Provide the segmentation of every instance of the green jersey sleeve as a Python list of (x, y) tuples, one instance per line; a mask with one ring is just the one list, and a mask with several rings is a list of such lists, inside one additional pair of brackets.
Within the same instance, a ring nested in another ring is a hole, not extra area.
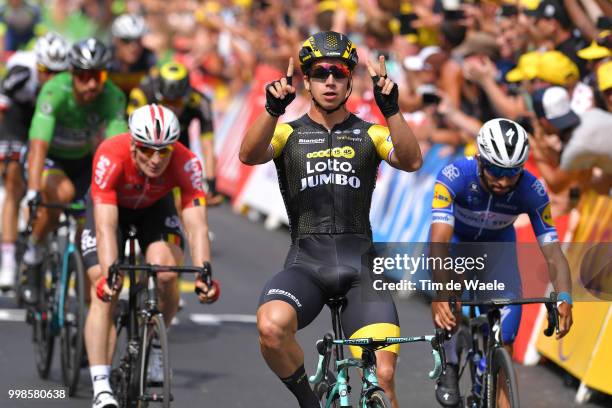
[(128, 131), (127, 123), (125, 118), (126, 106), (126, 98), (123, 92), (115, 85), (111, 82), (107, 80), (105, 94), (105, 101), (104, 106), (107, 108), (106, 113), (107, 123), (105, 137), (109, 138)]
[(42, 140), (50, 143), (53, 137), (56, 121), (57, 112), (62, 103), (64, 93), (58, 89), (54, 80), (49, 80), (42, 88), (37, 99), (35, 111), (30, 125), (29, 136), (30, 140)]

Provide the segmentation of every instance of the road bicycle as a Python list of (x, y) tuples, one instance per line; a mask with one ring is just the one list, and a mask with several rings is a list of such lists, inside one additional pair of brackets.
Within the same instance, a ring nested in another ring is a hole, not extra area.
[[(504, 386), (510, 408), (518, 408), (520, 404), (517, 380), (510, 355), (504, 347), (501, 326), (501, 310), (504, 306), (542, 303), (546, 306), (547, 312), (548, 325), (543, 333), (549, 337), (555, 332), (559, 333), (559, 321), (556, 293), (552, 292), (548, 298), (530, 298), (514, 300), (508, 299), (496, 299), (477, 301), (462, 301), (460, 305), (469, 307), (469, 319), (461, 325), (458, 331), (457, 349), (460, 369), (458, 374), (459, 384), (467, 366), (470, 376), (467, 392), (461, 392), (461, 406), (468, 408), (494, 408)], [(488, 307), (487, 313), (477, 315), (476, 307)], [(456, 299), (450, 299), (449, 304), (453, 313), (456, 309)]]
[[(56, 336), (60, 339), (62, 381), (68, 388), (68, 395), (73, 396), (77, 390), (84, 353), (85, 295), (85, 274), (82, 257), (77, 244), (79, 220), (85, 210), (82, 201), (69, 204), (47, 203), (38, 203), (31, 200), (28, 204), (30, 216), (26, 229), (20, 240), (19, 259), (20, 282), (22, 282), (26, 267), (23, 261), (27, 240), (31, 233), (36, 217), (37, 207), (44, 207), (63, 211), (59, 223), (45, 240), (43, 261), (37, 273), (41, 274), (38, 291), (38, 304), (28, 307), (27, 320), (33, 327), (32, 337), (36, 367), (40, 378), (48, 379)], [(22, 285), (16, 297), (21, 299)]]
[[(158, 272), (197, 273), (209, 288), (213, 285), (211, 267), (208, 262), (202, 267), (168, 266), (138, 264), (136, 253), (136, 228), (130, 228), (127, 239), (128, 254), (110, 267), (108, 277), (109, 286), (113, 285), (114, 280), (120, 272), (127, 272), (130, 283), (128, 299), (119, 299), (115, 313), (114, 322), (117, 334), (117, 340), (111, 368), (110, 382), (121, 408), (146, 408), (151, 403), (158, 403), (165, 408), (169, 407), (173, 398), (171, 391), (171, 372), (168, 340), (163, 315), (158, 308), (156, 282)], [(154, 382), (147, 378), (150, 353), (153, 347), (158, 347), (161, 354), (163, 381)]]
[[(340, 311), (346, 300), (344, 295), (339, 295), (330, 298), (326, 303), (331, 312), (333, 334), (327, 333), (317, 343), (317, 349), (319, 356), (316, 373), (308, 379), (313, 386), (314, 392), (321, 401), (324, 408), (350, 407), (350, 391), (348, 370), (352, 367), (360, 368), (361, 384), (358, 408), (391, 408), (391, 403), (383, 389), (379, 386), (376, 374), (376, 351), (393, 344), (420, 342), (428, 342), (432, 349), (432, 354), (434, 361), (434, 367), (429, 373), (429, 378), (437, 379), (445, 368), (446, 363), (443, 346), (443, 342), (447, 337), (447, 332), (438, 329), (434, 335), (407, 337), (361, 338), (346, 339), (343, 332), (340, 316)], [(344, 357), (343, 346), (359, 346), (362, 350), (361, 359)], [(335, 364), (330, 368), (331, 359)]]

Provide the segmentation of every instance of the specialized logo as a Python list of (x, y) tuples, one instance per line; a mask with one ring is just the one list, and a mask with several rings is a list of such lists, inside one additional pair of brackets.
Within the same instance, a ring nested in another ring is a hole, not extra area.
[(516, 134), (516, 132), (512, 129), (508, 129), (508, 130), (505, 134), (505, 135), (507, 139), (507, 143), (510, 145), (512, 145), (512, 139)]
[(192, 185), (194, 189), (199, 191), (203, 191), (203, 185), (202, 181), (203, 175), (202, 169), (198, 158), (194, 157), (184, 164), (184, 172), (189, 173), (189, 177), (191, 181)]
[(308, 153), (306, 156), (308, 158), (326, 158), (330, 157), (352, 159), (355, 155), (355, 151), (352, 147), (348, 146), (338, 147), (330, 149), (327, 149), (315, 152)]
[(94, 181), (102, 190), (106, 187), (108, 183), (108, 179), (107, 174), (111, 172), (108, 171), (111, 165), (111, 160), (102, 154), (96, 163), (96, 167), (94, 171)]
[(549, 202), (543, 209), (540, 213), (541, 218), (545, 225), (550, 226), (548, 227), (553, 227), (555, 226), (554, 221), (552, 217), (551, 210), (551, 205)]
[(449, 164), (442, 170), (442, 174), (450, 181), (454, 181), (460, 174), (459, 169), (453, 164)]
[(432, 207), (436, 209), (447, 208), (452, 204), (452, 198), (450, 193), (446, 186), (440, 183), (435, 183)]

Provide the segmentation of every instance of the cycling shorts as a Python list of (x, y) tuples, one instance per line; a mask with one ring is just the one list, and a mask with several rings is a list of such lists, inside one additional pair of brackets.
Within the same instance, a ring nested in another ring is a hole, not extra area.
[(78, 159), (62, 159), (49, 156), (45, 159), (43, 174), (43, 178), (50, 175), (60, 175), (69, 178), (75, 188), (75, 192), (74, 201), (83, 200), (90, 186), (92, 177), (92, 164), (93, 158), (92, 156), (88, 156)]
[[(137, 228), (137, 239), (143, 254), (151, 243), (161, 241), (174, 244), (183, 249), (184, 236), (181, 230), (180, 221), (175, 208), (172, 194), (168, 194), (151, 206), (143, 209), (131, 209), (118, 207), (119, 215), (117, 237), (118, 246), (126, 238), (131, 224)], [(89, 192), (86, 197), (86, 217), (85, 226), (81, 238), (81, 247), (85, 268), (87, 269), (98, 264), (96, 233), (91, 195)]]
[[(374, 291), (371, 282), (372, 273), (366, 265), (362, 265), (362, 256), (371, 250), (372, 242), (368, 236), (353, 234), (314, 234), (299, 236), (289, 250), (283, 270), (278, 273), (267, 282), (260, 297), (259, 306), (273, 300), (281, 300), (291, 305), (296, 310), (298, 321), (298, 330), (306, 327), (317, 317), (328, 300), (332, 297), (345, 293), (346, 302), (341, 311), (341, 321), (344, 333), (352, 338), (365, 337), (392, 337), (399, 336), (400, 331), (397, 311), (391, 295), (388, 291)], [(326, 267), (346, 266), (351, 267), (353, 272), (344, 287), (339, 287), (338, 282), (337, 270), (325, 270)], [(399, 350), (399, 344), (384, 348), (397, 354)], [(350, 347), (353, 354), (359, 357), (361, 350), (357, 347)]]

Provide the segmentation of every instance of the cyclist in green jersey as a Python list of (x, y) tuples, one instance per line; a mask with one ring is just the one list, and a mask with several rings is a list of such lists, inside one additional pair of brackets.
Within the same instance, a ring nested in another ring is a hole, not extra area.
[[(60, 74), (45, 84), (38, 97), (29, 133), (29, 148), (27, 165), (28, 185), (26, 200), (41, 200), (45, 202), (68, 203), (84, 196), (90, 185), (93, 152), (103, 137), (110, 137), (127, 131), (127, 124), (124, 117), (126, 97), (107, 77), (106, 65), (109, 53), (104, 44), (92, 37), (75, 43), (70, 52), (71, 71)], [(57, 220), (58, 212), (40, 207), (24, 258), (27, 267), (27, 283), (22, 294), (24, 301), (30, 304), (37, 303), (37, 282), (40, 278), (39, 267), (42, 260), (41, 242)]]

